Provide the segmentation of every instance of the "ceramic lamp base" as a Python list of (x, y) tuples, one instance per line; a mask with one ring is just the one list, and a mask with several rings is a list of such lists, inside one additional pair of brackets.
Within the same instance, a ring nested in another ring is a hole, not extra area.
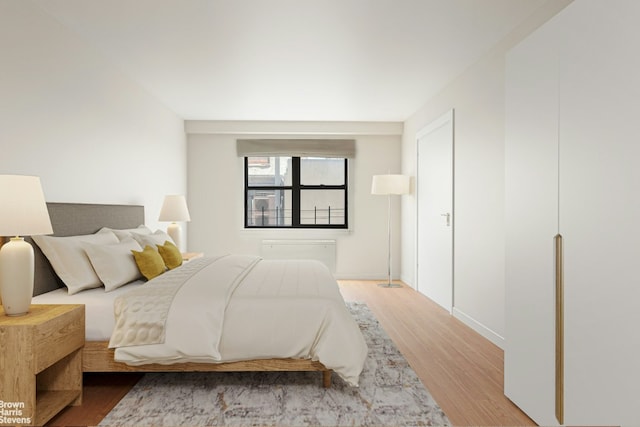
[(34, 254), (32, 246), (19, 237), (14, 237), (0, 248), (0, 294), (2, 298), (2, 303), (5, 313), (10, 316), (19, 316), (28, 313), (30, 306), (33, 293), (34, 279)]
[(182, 251), (182, 231), (180, 226), (176, 223), (172, 223), (168, 226), (167, 231), (167, 233), (172, 239), (179, 250)]

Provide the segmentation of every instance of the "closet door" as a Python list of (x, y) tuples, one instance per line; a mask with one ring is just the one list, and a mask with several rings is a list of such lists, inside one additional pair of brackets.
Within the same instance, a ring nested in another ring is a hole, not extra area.
[(636, 0), (581, 0), (566, 18), (565, 46), (561, 56), (560, 81), (560, 231), (564, 238), (565, 326), (565, 423), (576, 425), (640, 425), (640, 412), (637, 408), (640, 401), (640, 255), (640, 54), (640, 28), (637, 21), (640, 14), (640, 3)]
[(554, 237), (558, 232), (558, 67), (557, 44), (559, 25), (549, 22), (508, 53), (506, 67), (506, 144), (505, 149), (506, 181), (506, 331), (504, 368), (505, 372), (505, 394), (539, 425), (558, 425), (554, 415), (555, 395), (555, 341)]
[(554, 308), (555, 304), (553, 235), (558, 232), (563, 236), (564, 322), (558, 324), (564, 329), (564, 371), (560, 377), (564, 392), (560, 394), (565, 425), (640, 425), (640, 413), (637, 409), (640, 393), (640, 335), (637, 331), (640, 320), (640, 58), (640, 28), (636, 22), (640, 12), (640, 3), (635, 0), (582, 0), (572, 4), (513, 50), (507, 57), (507, 95), (506, 188), (507, 225), (505, 394), (542, 426), (555, 424)]

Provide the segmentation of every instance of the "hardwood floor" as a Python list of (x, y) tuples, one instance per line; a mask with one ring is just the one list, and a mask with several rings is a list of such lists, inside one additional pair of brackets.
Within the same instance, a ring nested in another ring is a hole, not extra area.
[(362, 301), (366, 303), (450, 420), (454, 426), (535, 426), (536, 424), (504, 395), (503, 382), (503, 351), (492, 343), (453, 317), (445, 310), (421, 294), (406, 286), (399, 288), (382, 288), (370, 281), (340, 281), (341, 291), (346, 301)]
[(48, 422), (45, 426), (96, 426), (142, 377), (144, 374), (132, 373), (92, 373), (84, 375), (83, 382), (83, 403), (79, 406), (72, 406), (68, 407)]
[[(503, 395), (503, 351), (453, 317), (430, 300), (406, 286), (399, 288), (380, 288), (375, 281), (339, 281), (342, 293), (346, 301), (361, 301), (367, 304), (433, 396), (455, 426), (520, 426), (536, 424)], [(83, 405), (68, 408), (49, 422), (47, 426), (79, 426), (96, 425), (140, 378), (140, 374), (85, 374)]]

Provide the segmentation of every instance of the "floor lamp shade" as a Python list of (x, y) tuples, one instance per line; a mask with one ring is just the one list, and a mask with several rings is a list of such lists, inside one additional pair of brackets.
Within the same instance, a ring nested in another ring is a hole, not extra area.
[(179, 249), (182, 250), (182, 233), (181, 228), (176, 222), (186, 222), (190, 221), (190, 216), (184, 195), (166, 195), (159, 216), (159, 221), (167, 221), (172, 223), (167, 227), (167, 232)]
[(377, 175), (373, 176), (371, 193), (375, 195), (384, 195), (388, 196), (388, 270), (388, 279), (387, 283), (380, 284), (380, 286), (387, 287), (399, 287), (399, 285), (392, 284), (391, 265), (391, 195), (397, 195), (408, 194), (410, 191), (410, 177), (405, 175), (388, 174), (386, 175)]
[(371, 194), (378, 195), (397, 195), (408, 194), (410, 190), (410, 177), (405, 175), (388, 174), (386, 175), (377, 175), (373, 176), (372, 187)]
[(11, 240), (0, 248), (0, 295), (5, 314), (15, 316), (24, 314), (28, 312), (33, 292), (34, 268), (34, 254), (32, 246), (19, 236), (49, 234), (53, 232), (39, 177), (16, 175), (0, 175), (0, 236), (11, 236)]

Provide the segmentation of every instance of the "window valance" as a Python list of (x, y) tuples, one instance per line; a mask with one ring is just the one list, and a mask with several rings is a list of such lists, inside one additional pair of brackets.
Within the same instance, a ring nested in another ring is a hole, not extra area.
[(355, 158), (355, 140), (347, 139), (237, 139), (237, 153), (238, 157), (269, 156), (321, 157), (332, 158)]

